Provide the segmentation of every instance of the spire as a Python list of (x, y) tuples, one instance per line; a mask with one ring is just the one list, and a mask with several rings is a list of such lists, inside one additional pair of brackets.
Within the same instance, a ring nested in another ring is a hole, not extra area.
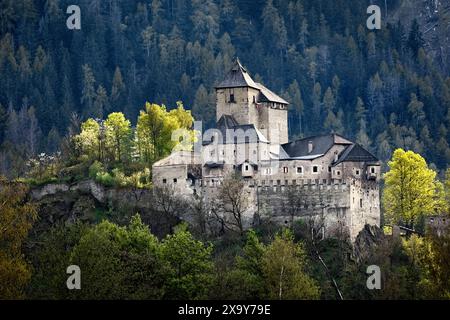
[(225, 78), (215, 89), (227, 88), (246, 87), (251, 87), (257, 89), (259, 89), (258, 85), (255, 83), (247, 71), (245, 67), (243, 67), (239, 59), (240, 58), (236, 58), (231, 69), (225, 77)]

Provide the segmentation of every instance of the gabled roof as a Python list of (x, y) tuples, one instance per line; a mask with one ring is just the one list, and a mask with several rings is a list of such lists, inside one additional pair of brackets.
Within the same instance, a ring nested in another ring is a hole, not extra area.
[(236, 59), (231, 69), (224, 79), (216, 88), (217, 89), (233, 88), (246, 87), (250, 87), (259, 90), (260, 94), (258, 98), (258, 102), (271, 102), (283, 104), (290, 104), (285, 100), (264, 86), (263, 84), (255, 82), (247, 71), (245, 67), (243, 67), (239, 60), (240, 59)]
[(368, 162), (377, 163), (379, 160), (373, 155), (368, 151), (361, 146), (357, 144), (353, 144), (349, 146), (340, 154), (338, 160), (332, 165), (336, 165), (343, 162)]
[[(254, 143), (256, 142), (269, 143), (265, 136), (256, 128), (254, 124), (249, 124), (239, 125), (238, 123), (232, 115), (222, 115), (222, 116), (217, 123), (216, 129), (220, 131), (223, 139), (223, 144), (243, 143), (245, 142)], [(209, 145), (214, 141), (203, 140), (203, 145)], [(238, 136), (241, 131), (245, 135), (241, 137)]]
[[(311, 160), (322, 156), (328, 152), (334, 144), (348, 145), (352, 145), (353, 143), (345, 138), (337, 134), (328, 134), (326, 135), (314, 136), (301, 139), (287, 143), (282, 146), (291, 159), (298, 159)], [(310, 153), (308, 148), (310, 141), (312, 144), (312, 150)]]
[(285, 100), (270, 90), (260, 83), (256, 83), (259, 88), (260, 92), (260, 96), (258, 98), (259, 102), (273, 102), (288, 105), (289, 103)]
[(222, 116), (217, 123), (217, 128), (232, 128), (239, 125), (235, 118), (231, 115), (222, 115)]
[(239, 59), (236, 59), (233, 66), (225, 78), (216, 88), (217, 89), (227, 88), (246, 87), (251, 87), (256, 89), (260, 89), (257, 85), (253, 80), (245, 68), (240, 63)]

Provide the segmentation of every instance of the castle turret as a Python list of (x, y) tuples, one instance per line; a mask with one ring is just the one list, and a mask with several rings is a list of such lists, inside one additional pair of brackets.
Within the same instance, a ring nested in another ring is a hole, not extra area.
[(216, 110), (217, 122), (224, 115), (231, 115), (241, 125), (252, 124), (263, 133), (272, 144), (283, 144), (288, 142), (288, 102), (283, 99), (271, 91), (261, 84), (254, 81), (237, 58), (231, 69), (224, 79), (216, 88), (216, 102), (217, 106)]

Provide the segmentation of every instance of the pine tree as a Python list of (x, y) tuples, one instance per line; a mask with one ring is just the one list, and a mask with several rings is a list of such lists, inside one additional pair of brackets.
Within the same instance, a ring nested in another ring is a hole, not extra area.
[(411, 115), (413, 120), (412, 121), (414, 122), (416, 131), (418, 131), (420, 126), (421, 126), (423, 121), (425, 118), (425, 114), (423, 110), (424, 104), (418, 100), (417, 95), (413, 93), (412, 92), (410, 102), (408, 106), (408, 111)]
[(36, 51), (35, 56), (33, 63), (33, 68), (34, 72), (39, 73), (41, 73), (44, 69), (47, 63), (47, 56), (45, 50), (41, 47), (43, 46), (39, 45)]
[(301, 135), (303, 132), (302, 119), (304, 111), (304, 105), (300, 89), (298, 82), (295, 79), (294, 82), (289, 86), (288, 91), (288, 95), (290, 96), (291, 100), (296, 112), (298, 121), (298, 131)]
[(208, 92), (204, 86), (200, 85), (195, 95), (195, 98), (193, 106), (193, 112), (195, 119), (200, 120), (204, 122), (204, 126), (208, 127), (214, 119), (214, 108), (211, 102), (210, 96)]
[(119, 67), (116, 67), (112, 83), (111, 94), (111, 100), (115, 103), (119, 102), (121, 97), (122, 98), (125, 91), (125, 85), (123, 81), (122, 75)]
[(25, 138), (27, 145), (27, 150), (30, 156), (36, 155), (39, 150), (40, 146), (41, 138), (41, 132), (38, 121), (36, 117), (36, 110), (32, 105), (27, 111), (27, 133)]
[(102, 85), (99, 85), (97, 89), (97, 90), (93, 106), (93, 110), (90, 112), (89, 116), (92, 117), (102, 119), (107, 111), (109, 111), (108, 104), (108, 98), (107, 93), (105, 89)]
[(93, 106), (93, 103), (96, 95), (95, 88), (95, 84), (96, 80), (95, 79), (92, 71), (89, 65), (83, 65), (83, 87), (82, 91), (81, 102), (85, 105), (86, 109), (84, 110), (92, 110)]
[(424, 44), (425, 43), (423, 39), (422, 34), (420, 31), (420, 26), (417, 20), (418, 19), (414, 19), (410, 30), (407, 42), (408, 47), (410, 50), (414, 58), (417, 58), (419, 50)]
[(6, 110), (0, 103), (0, 144), (1, 146), (4, 140), (7, 127), (8, 119), (8, 115)]
[(46, 150), (49, 154), (53, 154), (57, 153), (60, 149), (61, 139), (61, 137), (58, 131), (54, 126), (50, 131), (47, 137), (47, 145)]
[(21, 144), (22, 142), (22, 138), (21, 140), (22, 135), (20, 131), (20, 125), (19, 118), (17, 114), (17, 113), (12, 106), (13, 105), (10, 105), (7, 112), (7, 121), (5, 133), (5, 139), (12, 144), (17, 146)]

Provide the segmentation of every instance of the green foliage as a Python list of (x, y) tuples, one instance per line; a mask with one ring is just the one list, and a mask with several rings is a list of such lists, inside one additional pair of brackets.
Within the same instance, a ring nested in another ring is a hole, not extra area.
[[(150, 232), (148, 227), (143, 224), (139, 215), (134, 215), (127, 226), (122, 227), (105, 220), (95, 226), (88, 226), (78, 223), (66, 226), (62, 225), (54, 226), (50, 231), (39, 236), (36, 249), (31, 254), (34, 270), (33, 277), (28, 291), (30, 297), (42, 299), (157, 299), (198, 299), (207, 297), (213, 278), (213, 263), (211, 259), (212, 247), (194, 239), (184, 226), (174, 234), (169, 236), (161, 242)], [(70, 265), (79, 265), (82, 272), (82, 290), (69, 291), (66, 287), (66, 268)]]
[(57, 224), (47, 231), (42, 233), (35, 239), (29, 239), (29, 242), (34, 243), (34, 248), (30, 255), (30, 259), (33, 265), (33, 273), (27, 295), (30, 299), (68, 299), (72, 297), (71, 291), (67, 290), (66, 281), (68, 276), (66, 272), (67, 267), (71, 265), (70, 260), (71, 252), (80, 239), (87, 230), (88, 226), (79, 222), (67, 226), (63, 224)]
[(286, 230), (276, 235), (275, 239), (267, 246), (260, 242), (254, 231), (247, 232), (247, 240), (241, 255), (238, 255), (235, 260), (235, 266), (224, 274), (224, 278), (222, 286), (227, 288), (222, 297), (223, 298), (258, 299), (258, 298), (271, 299), (318, 299), (320, 295), (319, 288), (313, 279), (305, 272), (306, 256), (303, 246), (299, 243), (294, 243), (293, 236), (289, 231)]
[(76, 142), (78, 148), (80, 148), (81, 153), (87, 157), (92, 160), (102, 160), (101, 153), (101, 147), (99, 139), (100, 139), (100, 126), (98, 122), (93, 119), (89, 119), (81, 125), (81, 133), (73, 138)]
[[(49, 232), (41, 235), (38, 249), (34, 251), (32, 258), (35, 270), (29, 291), (30, 297), (36, 298), (57, 299), (157, 299), (162, 297), (165, 285), (165, 275), (168, 271), (165, 263), (162, 259), (160, 245), (157, 239), (149, 231), (148, 227), (142, 223), (139, 216), (134, 216), (127, 227), (121, 227), (106, 221), (101, 222), (98, 226), (88, 227), (79, 223), (68, 226), (56, 226)], [(73, 264), (80, 266), (82, 273), (82, 291), (69, 291), (66, 287), (66, 267)]]
[(24, 289), (28, 282), (31, 276), (31, 272), (30, 267), (24, 257), (22, 251), (23, 242), (25, 241), (32, 226), (37, 217), (37, 209), (35, 205), (27, 201), (27, 195), (28, 189), (26, 185), (19, 183), (10, 182), (0, 176), (0, 299), (19, 299), (24, 297)]
[(211, 258), (211, 254), (213, 249), (211, 245), (205, 246), (202, 242), (196, 241), (188, 231), (182, 229), (172, 235), (170, 235), (163, 241), (161, 249), (163, 258), (169, 265), (169, 270), (167, 291), (165, 295), (166, 299), (202, 299), (206, 298), (213, 280), (212, 269), (213, 271), (213, 264)]
[(320, 296), (320, 292), (315, 281), (308, 276), (304, 271), (306, 260), (306, 256), (302, 245), (293, 241), (293, 236), (288, 230), (284, 230), (282, 233), (277, 235), (274, 240), (266, 249), (261, 261), (266, 293), (268, 299), (286, 300), (312, 299), (318, 299)]
[(406, 151), (399, 149), (394, 152), (393, 159), (389, 163), (390, 170), (385, 175), (385, 187), (383, 195), (383, 201), (386, 212), (386, 217), (389, 222), (394, 223), (403, 223), (409, 226), (413, 226), (418, 223), (423, 216), (435, 213), (435, 209), (439, 208), (441, 194), (436, 191), (440, 189), (440, 184), (436, 179), (436, 174), (433, 170), (429, 169), (426, 162), (420, 155), (410, 151)]
[(427, 299), (450, 299), (450, 281), (448, 275), (450, 271), (450, 267), (449, 263), (450, 255), (448, 248), (450, 244), (450, 228), (447, 228), (443, 234), (439, 235), (435, 232), (428, 233), (426, 237), (413, 236), (409, 239), (403, 241), (403, 245), (411, 263), (420, 273), (420, 279), (418, 282), (418, 291), (421, 297)]
[(194, 121), (190, 112), (185, 110), (180, 101), (177, 108), (168, 112), (165, 107), (147, 103), (146, 111), (142, 111), (135, 130), (131, 130), (131, 122), (125, 118), (124, 114), (118, 112), (110, 114), (105, 121), (90, 119), (81, 124), (81, 132), (72, 138), (75, 147), (78, 151), (78, 157), (75, 161), (89, 166), (88, 175), (89, 177), (106, 186), (149, 188), (151, 184), (151, 173), (148, 168), (156, 161), (166, 156), (173, 151), (191, 151), (197, 135), (191, 128)]
[[(146, 103), (145, 111), (141, 111), (138, 119), (136, 132), (137, 148), (141, 161), (151, 164), (160, 159), (166, 156), (173, 150), (191, 150), (194, 139), (194, 133), (190, 130), (194, 121), (189, 110), (187, 112), (179, 101), (178, 108), (168, 112), (164, 105), (160, 106), (155, 104)], [(182, 138), (181, 142), (173, 137)]]
[(96, 181), (105, 186), (110, 187), (114, 186), (116, 180), (112, 176), (111, 174), (107, 172), (101, 171), (96, 174)]
[(97, 161), (93, 161), (95, 162), (89, 167), (89, 177), (95, 179), (96, 179), (98, 174), (104, 172), (104, 168), (101, 162)]
[(450, 215), (450, 169), (449, 167), (446, 171), (445, 176), (444, 186), (444, 190), (445, 208), (444, 209), (447, 214)]
[(129, 120), (125, 119), (125, 116), (121, 113), (111, 113), (105, 122), (106, 138), (106, 147), (111, 154), (110, 156), (113, 160), (117, 161), (121, 161), (126, 158), (130, 159), (131, 157), (130, 151), (131, 145), (131, 136), (132, 132), (131, 128), (131, 124)]

